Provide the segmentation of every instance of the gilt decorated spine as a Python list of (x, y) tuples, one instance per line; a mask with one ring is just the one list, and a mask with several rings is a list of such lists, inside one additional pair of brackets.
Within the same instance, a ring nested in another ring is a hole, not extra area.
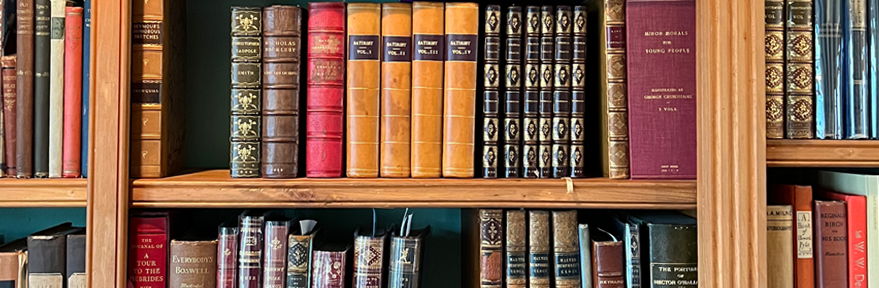
[(17, 27), (16, 90), (16, 135), (16, 178), (29, 178), (33, 176), (34, 134), (34, 36), (34, 0), (19, 0), (16, 13)]
[(312, 252), (314, 233), (307, 235), (299, 235), (292, 233), (288, 236), (287, 273), (287, 288), (310, 288), (310, 274), (312, 262)]
[(306, 177), (341, 177), (343, 169), (342, 142), (344, 126), (343, 116), (344, 112), (343, 100), (344, 96), (345, 58), (345, 3), (335, 2), (310, 2), (309, 7), (308, 27), (307, 88), (306, 161)]
[(61, 176), (68, 178), (78, 178), (81, 174), (81, 124), (83, 120), (81, 112), (82, 92), (82, 47), (83, 7), (66, 7), (65, 39), (64, 72), (63, 127), (63, 140)]
[(551, 255), (550, 237), (551, 231), (550, 214), (548, 211), (530, 210), (528, 214), (529, 227), (528, 232), (529, 233), (528, 246), (529, 251), (528, 258), (528, 266), (529, 270), (528, 279), (529, 287), (534, 288), (546, 288), (551, 287), (551, 274), (552, 264), (550, 264)]
[(264, 216), (255, 214), (245, 214), (240, 217), (239, 229), (238, 268), (238, 288), (253, 288), (262, 287), (261, 275), (263, 266), (261, 262), (264, 250), (263, 243), (264, 240), (263, 227), (265, 220)]
[(217, 257), (218, 240), (197, 241), (189, 240), (170, 240), (170, 257), (168, 287), (173, 288), (204, 287), (217, 287)]
[(445, 48), (444, 33), (444, 4), (436, 2), (417, 1), (413, 2), (413, 40), (412, 79), (411, 172), (413, 178), (437, 178), (442, 175), (443, 99), (443, 81)]
[(526, 240), (527, 234), (526, 223), (526, 214), (525, 210), (511, 210), (506, 212), (506, 223), (505, 262), (505, 288), (526, 288), (528, 282), (527, 257), (526, 253), (527, 249)]
[(265, 221), (263, 253), (262, 286), (264, 288), (285, 288), (287, 255), (288, 250), (287, 247), (288, 242), (287, 238), (290, 228), (290, 221), (279, 220), (275, 221)]
[[(50, 143), (50, 133), (60, 133), (62, 129), (60, 121), (56, 130), (50, 128), (50, 93), (49, 89), (50, 83), (49, 73), (50, 69), (51, 41), (51, 5), (50, 0), (34, 0), (35, 4), (34, 9), (35, 14), (34, 27), (34, 68), (33, 72), (34, 78), (33, 96), (34, 101), (33, 124), (33, 176), (37, 178), (45, 178), (49, 177), (50, 146), (58, 145), (58, 156), (61, 156), (60, 152), (61, 138), (52, 137), (54, 141)], [(58, 112), (61, 112), (62, 107), (58, 107)]]
[(551, 137), (552, 145), (552, 178), (570, 177), (571, 120), (572, 44), (572, 6), (561, 5), (556, 7), (555, 21), (554, 56), (554, 64), (552, 112), (552, 133)]
[(231, 35), (232, 39), (231, 76), (231, 119), (230, 123), (231, 143), (230, 159), (231, 177), (236, 178), (248, 178), (260, 176), (261, 145), (260, 141), (262, 100), (261, 79), (262, 40), (263, 20), (261, 8), (233, 6), (231, 10)]
[(597, 84), (599, 87), (601, 140), (600, 138), (603, 176), (612, 179), (626, 179), (630, 177), (629, 140), (629, 123), (627, 93), (626, 40), (626, 0), (605, 0), (592, 2), (597, 6), (590, 9), (596, 11), (597, 21), (599, 25), (596, 29), (598, 33), (598, 59), (594, 59), (599, 64)]
[(553, 62), (554, 58), (554, 38), (555, 26), (553, 6), (546, 5), (541, 7), (540, 18), (540, 50), (539, 54), (540, 64), (540, 77), (539, 107), (539, 155), (540, 178), (552, 178), (552, 165), (554, 161), (552, 146), (553, 125), (552, 124), (553, 100), (554, 68)]
[(571, 141), (570, 156), (570, 177), (575, 178), (582, 178), (586, 177), (586, 162), (585, 158), (587, 153), (585, 144), (586, 138), (586, 119), (587, 111), (590, 111), (586, 103), (587, 99), (586, 84), (587, 79), (586, 75), (587, 71), (586, 65), (587, 41), (587, 11), (585, 6), (574, 6), (572, 18), (572, 35), (573, 33), (571, 48), (572, 53), (571, 80), (571, 109), (570, 134)]
[(348, 177), (379, 177), (380, 150), (381, 64), (380, 36), (381, 32), (381, 3), (349, 3), (347, 7), (347, 28), (348, 46), (347, 63), (347, 124), (346, 169)]
[[(786, 138), (795, 139), (809, 139), (814, 138), (814, 102), (815, 94), (814, 85), (815, 81), (813, 33), (813, 0), (787, 0), (786, 8), (788, 13), (786, 28), (786, 50), (785, 59), (787, 63), (785, 84), (786, 90)], [(860, 86), (864, 101), (868, 98), (867, 89), (866, 68), (864, 66), (861, 80), (864, 84)], [(868, 133), (866, 123), (869, 119), (864, 119), (864, 136), (866, 139)], [(861, 35), (864, 35), (865, 26), (862, 18)], [(861, 53), (862, 57), (866, 57), (866, 53)], [(861, 36), (861, 42), (865, 38)], [(866, 104), (863, 109), (867, 109)]]
[(217, 278), (216, 280), (217, 288), (236, 288), (237, 281), (237, 267), (239, 231), (238, 224), (235, 223), (231, 225), (222, 225), (218, 227), (218, 232), (217, 263)]
[(443, 142), (442, 161), (443, 176), (449, 178), (474, 178), (475, 126), (476, 90), (477, 72), (479, 4), (473, 3), (451, 2), (445, 4), (446, 15), (445, 28), (445, 40), (444, 99)]
[(773, 139), (780, 139), (784, 137), (785, 117), (785, 107), (784, 103), (785, 93), (784, 84), (786, 77), (784, 72), (785, 68), (784, 55), (786, 43), (785, 38), (785, 0), (765, 0), (765, 7), (764, 19), (765, 27), (764, 45), (765, 56), (766, 114), (766, 137)]
[(479, 243), (478, 247), (479, 259), (479, 283), (481, 288), (498, 288), (502, 287), (503, 281), (503, 273), (502, 269), (503, 265), (503, 233), (504, 229), (503, 222), (503, 211), (499, 209), (478, 209), (478, 225), (476, 228), (479, 234)]
[(345, 288), (348, 277), (346, 274), (348, 257), (350, 246), (328, 245), (325, 244), (320, 247), (316, 247), (312, 254), (314, 264), (312, 268), (312, 288)]
[(523, 80), (524, 84), (523, 127), (523, 177), (528, 178), (540, 178), (540, 173), (539, 163), (543, 160), (539, 149), (541, 129), (539, 118), (540, 101), (540, 36), (540, 8), (536, 6), (525, 6), (524, 28), (525, 32), (524, 43), (524, 76)]
[[(64, 81), (66, 76), (65, 58), (65, 28), (66, 0), (51, 0), (50, 36), (50, 45), (48, 77), (48, 128), (49, 133), (48, 162), (48, 177), (56, 178), (61, 176), (62, 172), (63, 144), (63, 138), (62, 134), (66, 133), (64, 128), (65, 101), (65, 85)], [(75, 71), (79, 73), (82, 71)]]
[[(522, 116), (523, 101), (522, 96), (522, 34), (523, 27), (521, 6), (509, 6), (507, 12), (505, 33), (505, 59), (503, 76), (504, 80), (503, 123), (503, 134), (504, 176), (508, 178), (520, 178), (523, 174), (523, 167), (525, 160), (523, 162), (522, 137), (523, 133)], [(499, 20), (501, 14), (497, 14)]]
[(389, 274), (388, 276), (389, 280), (388, 287), (403, 288), (419, 288), (420, 284), (424, 242), (430, 231), (429, 225), (427, 228), (412, 231), (411, 235), (403, 237), (397, 235), (391, 236), (390, 253), (390, 262), (388, 270)]
[(484, 38), (483, 85), (482, 114), (483, 122), (482, 163), (483, 169), (482, 174), (483, 178), (498, 178), (498, 169), (503, 169), (503, 165), (498, 164), (498, 159), (502, 159), (506, 163), (508, 155), (499, 156), (498, 138), (501, 131), (499, 117), (500, 98), (499, 94), (500, 80), (499, 75), (502, 71), (499, 64), (500, 48), (501, 47), (499, 34), (500, 30), (500, 5), (487, 5), (485, 9)]
[(136, 287), (151, 288), (162, 288), (167, 287), (168, 268), (169, 218), (168, 214), (143, 213), (138, 215), (131, 215), (129, 225), (128, 276), (128, 282)]
[[(580, 274), (580, 262), (577, 215), (577, 210), (570, 210), (566, 211), (552, 211), (553, 262), (554, 272), (553, 276), (555, 287), (564, 288), (580, 288), (581, 283)], [(559, 18), (560, 22), (564, 18)]]
[(386, 234), (376, 235), (365, 235), (357, 232), (354, 239), (354, 255), (353, 288), (380, 288), (386, 286), (384, 276), (386, 252), (385, 251), (387, 240)]
[(412, 25), (412, 7), (410, 3), (382, 3), (382, 36), (381, 89), (381, 134), (380, 173), (381, 177), (388, 177), (401, 178), (410, 176), (410, 140), (411, 95)]
[(17, 139), (16, 130), (17, 126), (16, 119), (17, 108), (16, 89), (16, 55), (0, 56), (0, 65), (2, 65), (2, 92), (4, 116), (4, 135), (6, 159), (6, 172), (7, 176), (12, 177), (16, 176), (17, 161), (16, 157), (17, 148), (16, 143)]

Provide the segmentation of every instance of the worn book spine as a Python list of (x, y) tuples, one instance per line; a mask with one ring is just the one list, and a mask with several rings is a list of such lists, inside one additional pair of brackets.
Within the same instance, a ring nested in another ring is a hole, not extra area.
[(479, 241), (475, 248), (479, 248), (474, 252), (478, 254), (477, 266), (476, 270), (479, 274), (474, 276), (480, 281), (476, 287), (487, 288), (500, 288), (503, 284), (503, 244), (504, 232), (503, 211), (499, 209), (477, 209), (476, 219), (473, 236)]
[(287, 273), (287, 288), (309, 288), (311, 279), (310, 274), (312, 262), (312, 251), (314, 234), (306, 235), (296, 235), (292, 234), (288, 236)]
[(598, 26), (598, 59), (594, 60), (599, 64), (597, 84), (600, 90), (600, 126), (601, 134), (600, 138), (603, 176), (612, 179), (626, 179), (630, 177), (629, 140), (629, 123), (627, 94), (626, 43), (626, 0), (604, 0), (602, 1), (593, 1), (594, 6), (590, 9), (596, 12)]
[(264, 250), (262, 270), (262, 288), (285, 288), (286, 272), (286, 267), (288, 247), (287, 237), (289, 233), (290, 221), (266, 221), (264, 231)]
[(621, 218), (618, 223), (623, 230), (623, 236), (627, 239), (624, 243), (626, 272), (626, 288), (637, 288), (650, 285), (642, 283), (642, 275), (646, 275), (649, 273), (641, 270), (642, 260), (641, 246), (642, 246), (640, 229), (639, 225), (632, 223)]
[(218, 229), (218, 240), (216, 254), (217, 269), (216, 288), (236, 288), (237, 280), (237, 268), (239, 229), (237, 224), (234, 226), (220, 226)]
[(419, 231), (414, 231), (408, 237), (392, 236), (391, 240), (389, 272), (389, 280), (388, 287), (412, 288), (416, 288), (420, 287), (421, 269), (423, 254), (424, 239), (429, 233), (429, 228)]
[[(555, 287), (566, 288), (581, 288), (580, 269), (580, 262), (577, 215), (577, 210), (569, 210), (567, 211), (552, 211), (552, 217), (553, 261), (554, 272), (553, 276)], [(565, 18), (557, 18), (561, 21)]]
[(523, 131), (522, 135), (523, 141), (523, 177), (528, 178), (540, 178), (540, 172), (539, 163), (544, 161), (539, 149), (541, 130), (539, 118), (540, 104), (540, 46), (540, 8), (536, 6), (525, 6), (524, 28), (525, 32), (524, 43), (524, 70), (523, 78), (524, 94), (523, 117), (522, 121)]
[(553, 63), (554, 57), (555, 12), (552, 5), (545, 5), (540, 8), (540, 51), (539, 55), (540, 63), (539, 85), (540, 83), (539, 100), (539, 156), (540, 178), (552, 178), (552, 165), (554, 161), (552, 146), (553, 127), (552, 123), (553, 99), (554, 69)]
[(27, 270), (27, 260), (26, 243), (22, 245), (18, 243), (12, 242), (11, 245), (25, 246), (23, 247), (15, 247), (16, 250), (0, 253), (0, 285), (5, 285), (10, 288), (26, 288), (27, 286), (26, 278)]
[[(506, 15), (504, 54), (505, 58), (504, 69), (504, 90), (503, 118), (503, 139), (504, 171), (503, 175), (507, 178), (519, 178), (524, 175), (523, 170), (524, 162), (522, 140), (524, 130), (522, 124), (522, 112), (524, 99), (522, 97), (522, 69), (523, 47), (522, 43), (523, 33), (522, 6), (509, 6)], [(499, 22), (501, 14), (498, 14)]]
[(443, 129), (443, 143), (442, 160), (443, 177), (452, 178), (474, 178), (475, 126), (476, 90), (477, 72), (479, 4), (473, 3), (456, 3), (445, 3), (445, 44), (444, 90)]
[(261, 175), (266, 178), (294, 178), (298, 175), (299, 129), (300, 125), (299, 106), (301, 36), (302, 9), (298, 7), (279, 5), (263, 8), (263, 19), (262, 100), (262, 107)]
[(790, 244), (790, 239), (793, 238), (793, 216), (792, 206), (786, 205), (768, 205), (766, 209), (767, 215), (766, 221), (767, 233), (766, 231), (767, 251), (767, 266), (772, 268), (773, 273), (769, 273), (767, 283), (769, 287), (797, 287), (794, 282), (795, 274), (793, 266), (794, 255), (793, 248)]
[(815, 1), (815, 8), (815, 90), (816, 94), (815, 101), (815, 115), (816, 139), (844, 139), (844, 115), (843, 111), (844, 105), (843, 99), (844, 67), (842, 30), (843, 26), (843, 1)]
[(230, 155), (231, 177), (236, 178), (260, 177), (261, 145), (261, 112), (263, 99), (261, 87), (262, 73), (261, 65), (263, 20), (261, 8), (233, 6), (231, 10), (231, 35), (232, 39), (231, 76), (231, 105), (230, 136), (231, 148)]
[(343, 114), (344, 110), (343, 101), (344, 96), (345, 58), (345, 3), (333, 2), (309, 2), (308, 37), (307, 92), (306, 177), (341, 177), (343, 168), (342, 149), (342, 142), (344, 126)]
[[(50, 109), (49, 81), (51, 42), (51, 5), (50, 0), (34, 0), (34, 55), (33, 86), (34, 107), (33, 114), (33, 176), (37, 178), (48, 178), (50, 135), (50, 130), (49, 117)], [(61, 132), (60, 122), (57, 132)], [(60, 137), (56, 143), (60, 146)]]
[[(642, 266), (650, 271), (642, 271), (642, 275), (649, 272), (649, 278), (644, 281), (654, 287), (659, 283), (672, 283), (676, 287), (699, 287), (698, 283), (697, 228), (694, 219), (692, 224), (677, 224), (651, 223), (647, 224), (649, 243), (642, 243), (647, 249), (647, 259), (641, 259), (649, 261)], [(788, 267), (788, 271), (792, 271), (792, 267)]]
[[(498, 169), (503, 169), (504, 165), (498, 165), (499, 159), (505, 162), (508, 155), (499, 156), (498, 138), (501, 132), (499, 116), (500, 98), (498, 89), (500, 80), (499, 73), (503, 73), (499, 65), (500, 49), (501, 45), (499, 35), (500, 5), (489, 5), (485, 6), (484, 41), (483, 82), (482, 116), (483, 120), (482, 155), (483, 165), (482, 178), (498, 178)], [(506, 134), (506, 126), (503, 130)]]
[(66, 178), (78, 178), (81, 174), (81, 124), (83, 120), (81, 112), (82, 92), (82, 41), (83, 7), (66, 7), (65, 40), (64, 76), (63, 123), (62, 175)]
[(353, 288), (378, 288), (386, 286), (384, 275), (385, 263), (384, 259), (386, 259), (385, 250), (387, 239), (386, 235), (355, 235), (354, 244), (354, 257), (353, 262), (354, 266), (353, 275)]
[[(785, 89), (786, 95), (786, 138), (795, 139), (809, 139), (814, 138), (814, 103), (815, 91), (813, 86), (815, 82), (813, 34), (814, 30), (813, 15), (813, 0), (787, 0), (786, 7), (788, 13), (786, 19), (786, 71)], [(850, 66), (852, 70), (860, 70), (860, 73), (853, 73), (852, 77), (861, 76), (860, 80), (849, 78), (854, 82), (863, 82), (856, 90), (860, 91), (863, 104), (863, 119), (862, 138), (869, 137), (869, 131), (867, 112), (868, 91), (866, 59), (867, 54), (864, 48), (852, 50), (862, 57), (861, 66)], [(860, 46), (866, 47), (865, 36), (866, 24), (864, 15), (866, 11), (862, 10), (860, 21)], [(865, 3), (858, 0), (854, 2)]]
[(17, 25), (17, 35), (16, 84), (16, 166), (16, 178), (29, 178), (33, 176), (34, 136), (34, 0), (19, 0), (16, 13)]
[(584, 223), (578, 225), (579, 250), (581, 287), (593, 287), (592, 244), (589, 229), (589, 224)]
[(552, 147), (552, 178), (570, 177), (571, 119), (572, 37), (572, 6), (558, 5), (555, 12), (555, 25), (553, 78), (552, 123), (552, 133), (551, 137)]
[(263, 242), (264, 236), (263, 231), (264, 217), (260, 215), (248, 215), (240, 217), (239, 232), (238, 267), (238, 288), (254, 288), (261, 287), (262, 282), (261, 279), (262, 270)]
[(784, 56), (786, 44), (785, 37), (785, 19), (787, 18), (785, 13), (785, 0), (765, 0), (765, 4), (764, 22), (765, 26), (764, 47), (765, 52), (766, 118), (766, 137), (772, 139), (779, 139), (784, 138), (786, 108), (784, 104), (786, 75), (785, 74), (785, 61)]
[(444, 31), (444, 3), (421, 1), (414, 1), (413, 6), (412, 28), (413, 34), (412, 84), (411, 167), (411, 173), (413, 178), (441, 178), (443, 123), (443, 81), (445, 48)]
[(624, 248), (621, 241), (593, 241), (592, 247), (593, 255), (592, 263), (593, 271), (593, 284), (595, 288), (621, 288), (625, 287), (625, 267), (623, 259), (624, 255)]
[(135, 287), (162, 288), (166, 287), (168, 274), (168, 259), (169, 227), (168, 216), (156, 216), (134, 215), (130, 218), (128, 262), (128, 280)]
[(813, 195), (811, 186), (789, 185), (782, 185), (774, 184), (767, 187), (768, 204), (773, 205), (793, 205), (794, 213), (792, 227), (795, 227), (793, 240), (788, 242), (793, 248), (794, 253), (793, 258), (795, 268), (794, 273), (797, 288), (809, 288), (814, 287), (815, 283), (814, 245), (813, 236), (813, 210), (812, 205)]
[[(6, 177), (7, 171), (7, 161), (6, 152), (8, 148), (6, 148), (5, 137), (5, 117), (6, 111), (0, 106), (0, 177)], [(4, 34), (3, 31), (4, 28), (8, 29), (3, 23), (5, 19), (2, 18), (2, 10), (4, 5), (2, 0), (0, 0), (0, 43), (2, 43), (2, 39)], [(3, 54), (3, 47), (7, 45), (0, 44), (0, 56), (4, 55)], [(2, 85), (2, 79), (0, 79), (0, 85)], [(0, 101), (2, 101), (2, 95), (0, 95)]]
[(61, 177), (63, 162), (63, 137), (65, 121), (64, 122), (65, 104), (65, 85), (64, 80), (66, 75), (65, 58), (65, 33), (66, 1), (62, 0), (51, 0), (50, 17), (50, 44), (48, 78), (48, 125), (49, 129), (48, 164), (48, 177), (56, 178)]
[(526, 214), (525, 210), (511, 210), (506, 212), (505, 251), (505, 282), (503, 287), (508, 288), (526, 288), (528, 283), (527, 258), (526, 253), (527, 249), (526, 238), (527, 233), (526, 224)]
[(6, 174), (10, 177), (15, 177), (17, 174), (17, 147), (16, 143), (17, 139), (17, 123), (16, 117), (17, 111), (16, 82), (16, 55), (0, 56), (0, 65), (2, 65), (2, 89), (3, 106), (4, 114), (4, 135), (6, 159)]
[(86, 288), (86, 281), (87, 277), (86, 270), (86, 234), (82, 233), (83, 234), (69, 234), (66, 238), (66, 269), (65, 281), (68, 288)]
[(341, 251), (325, 251), (315, 250), (313, 253), (313, 268), (312, 288), (346, 288), (347, 277), (345, 274), (347, 270), (348, 249)]
[(217, 254), (218, 240), (204, 241), (190, 241), (172, 240), (170, 243), (170, 255), (169, 276), (168, 283), (170, 288), (203, 287), (216, 287), (217, 273)]
[(818, 242), (815, 243), (816, 256), (816, 285), (819, 288), (844, 287), (848, 284), (848, 272), (847, 263), (848, 259), (847, 248), (847, 217), (845, 207), (845, 202), (839, 201), (828, 201), (816, 200), (814, 203), (815, 221), (816, 225), (815, 234), (815, 238)]
[(27, 274), (27, 279), (28, 287), (65, 287), (66, 279), (66, 267), (67, 243), (66, 236), (72, 232), (69, 222), (62, 227), (54, 227), (44, 233), (40, 232), (31, 235), (27, 237), (27, 253), (28, 257)]
[(867, 261), (870, 245), (867, 238), (867, 203), (866, 196), (860, 195), (851, 195), (823, 190), (818, 192), (817, 196), (822, 199), (844, 201), (846, 210), (847, 239), (848, 265), (848, 279), (849, 287), (868, 287), (868, 275), (867, 271), (868, 265)]
[(408, 3), (382, 3), (382, 49), (381, 86), (382, 90), (381, 99), (381, 132), (380, 173), (381, 177), (393, 177), (397, 178), (410, 176), (410, 135), (411, 93), (412, 27), (412, 6)]
[(551, 231), (549, 211), (531, 210), (528, 214), (529, 227), (528, 231), (529, 235), (528, 244), (528, 266), (529, 270), (528, 279), (529, 287), (534, 288), (546, 288), (550, 287), (552, 276), (550, 260), (550, 237)]
[(90, 65), (91, 15), (91, 0), (83, 0), (83, 17), (82, 48), (82, 96), (81, 111), (82, 115), (81, 136), (81, 166), (80, 170), (82, 177), (88, 177), (88, 143), (89, 119), (90, 111), (89, 107), (90, 77)]
[[(843, 1), (844, 13), (843, 17), (844, 21), (843, 34), (845, 51), (844, 55), (846, 71), (845, 80), (845, 139), (869, 139), (870, 129), (869, 125), (870, 119), (870, 103), (869, 85), (867, 45), (866, 38), (866, 30), (867, 24), (866, 20), (867, 6), (865, 0), (849, 0)], [(788, 22), (789, 30), (801, 23), (795, 23), (794, 15), (811, 15), (811, 10), (812, 0), (788, 0), (791, 18)], [(793, 76), (792, 71), (788, 71), (789, 77)], [(807, 62), (800, 65), (810, 66)], [(795, 60), (789, 57), (789, 62)], [(796, 64), (790, 63), (789, 67)], [(801, 11), (796, 10), (799, 7)]]
[(346, 89), (347, 93), (346, 154), (346, 176), (351, 177), (379, 177), (380, 149), (381, 81), (381, 46), (382, 8), (380, 3), (349, 3), (347, 7), (347, 35), (348, 39), (347, 48), (347, 80)]
[(574, 6), (571, 20), (572, 30), (571, 55), (572, 59), (571, 74), (571, 111), (570, 132), (571, 144), (569, 154), (570, 177), (575, 178), (582, 178), (586, 177), (586, 161), (585, 159), (587, 152), (585, 143), (586, 139), (586, 116), (588, 111), (586, 102), (588, 98), (586, 92), (587, 71), (586, 64), (587, 42), (587, 10), (585, 6)]

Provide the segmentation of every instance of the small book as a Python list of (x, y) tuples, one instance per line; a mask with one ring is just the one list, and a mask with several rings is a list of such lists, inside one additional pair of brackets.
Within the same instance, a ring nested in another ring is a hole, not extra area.
[(8, 287), (19, 288), (27, 287), (27, 265), (28, 261), (27, 244), (27, 239), (26, 237), (2, 245), (0, 248), (0, 282)]
[(442, 167), (443, 171), (442, 176), (448, 178), (474, 178), (475, 127), (476, 91), (477, 72), (479, 4), (475, 3), (450, 2), (445, 4), (445, 26), (446, 50), (444, 73), (444, 105)]
[(230, 172), (232, 178), (251, 178), (260, 176), (261, 145), (260, 141), (262, 98), (261, 82), (262, 70), (260, 62), (262, 58), (262, 13), (260, 7), (250, 7), (232, 6), (231, 11), (231, 35), (232, 39), (231, 74), (231, 85), (230, 154)]
[[(499, 156), (498, 138), (502, 130), (499, 124), (499, 114), (500, 100), (498, 88), (502, 71), (499, 64), (500, 44), (499, 36), (501, 15), (499, 5), (486, 5), (485, 10), (484, 25), (484, 49), (482, 97), (483, 138), (482, 147), (482, 178), (498, 178), (498, 170), (504, 166), (498, 164), (500, 158), (505, 164), (507, 155)], [(506, 126), (503, 130), (506, 134)]]
[(384, 276), (386, 259), (387, 235), (386, 231), (382, 228), (374, 232), (372, 228), (366, 229), (361, 228), (354, 232), (354, 257), (353, 262), (354, 266), (353, 277), (353, 288), (368, 288), (385, 286), (385, 280)]
[(67, 272), (66, 268), (67, 262), (67, 235), (81, 233), (84, 229), (80, 227), (74, 227), (69, 223), (65, 223), (33, 234), (27, 237), (28, 260), (27, 269), (27, 280), (29, 287), (65, 287)]
[(346, 91), (347, 102), (346, 145), (346, 175), (353, 178), (368, 177), (379, 177), (380, 150), (381, 78), (381, 48), (382, 7), (380, 3), (348, 3), (347, 8), (347, 33), (348, 41)]
[(268, 215), (265, 220), (264, 231), (263, 233), (264, 237), (262, 264), (262, 287), (286, 287), (285, 283), (286, 277), (286, 266), (288, 250), (288, 243), (287, 239), (290, 228), (290, 220), (277, 215)]
[(527, 241), (526, 210), (511, 210), (506, 212), (506, 224), (505, 259), (505, 288), (523, 288), (527, 287), (528, 280), (527, 247)]
[(767, 230), (766, 234), (767, 248), (767, 266), (772, 268), (772, 273), (768, 273), (767, 287), (796, 287), (794, 279), (794, 252), (791, 243), (793, 236), (793, 208), (789, 205), (768, 205), (766, 209), (767, 215)]
[(528, 262), (529, 272), (528, 277), (529, 287), (534, 288), (546, 288), (551, 287), (552, 271), (552, 264), (550, 264), (551, 254), (550, 237), (551, 233), (550, 214), (548, 211), (534, 210), (528, 211), (529, 233), (528, 245), (529, 255)]
[(265, 217), (263, 213), (259, 211), (251, 211), (249, 210), (242, 213), (239, 217), (239, 237), (238, 260), (238, 288), (255, 288), (262, 287), (262, 258), (264, 254), (263, 244), (264, 238), (263, 226), (265, 222)]
[(236, 288), (237, 280), (238, 239), (239, 233), (238, 221), (236, 219), (226, 221), (218, 226), (217, 260), (217, 278), (216, 282), (217, 288)]
[(313, 251), (312, 282), (311, 288), (342, 288), (346, 287), (346, 281), (348, 277), (346, 274), (347, 268), (347, 262), (349, 251), (351, 248), (350, 244), (321, 243), (315, 246)]
[(66, 252), (66, 280), (68, 288), (86, 288), (86, 282), (87, 278), (86, 269), (86, 240), (87, 242), (85, 231), (81, 231), (80, 233), (69, 234), (67, 235)]
[(205, 287), (216, 287), (217, 275), (218, 240), (212, 239), (212, 236), (208, 236), (195, 230), (192, 230), (184, 236), (180, 238), (171, 240), (170, 245), (170, 256), (168, 284), (170, 288)]
[(288, 237), (287, 248), (288, 246), (287, 259), (287, 288), (307, 288), (311, 287), (311, 276), (313, 244), (315, 236), (319, 230), (316, 226), (318, 221), (307, 219), (294, 221), (291, 227), (291, 232)]
[(831, 201), (815, 200), (814, 205), (816, 229), (815, 230), (815, 239), (819, 241), (815, 243), (816, 261), (816, 288), (846, 287), (848, 284), (848, 275), (847, 226), (847, 218), (845, 206), (845, 202), (841, 201)]
[(580, 262), (577, 215), (577, 210), (568, 210), (566, 211), (552, 211), (552, 219), (553, 259), (554, 274), (553, 272), (554, 287), (567, 288), (581, 288), (580, 271), (581, 273)]
[(624, 246), (618, 235), (614, 235), (596, 226), (589, 232), (592, 239), (592, 266), (593, 268), (592, 281), (596, 288), (624, 288), (626, 283), (625, 277)]
[(401, 236), (394, 231), (391, 238), (389, 273), (389, 280), (388, 287), (403, 287), (416, 288), (420, 287), (421, 269), (425, 238), (430, 234), (430, 225), (425, 228), (413, 230), (409, 231), (409, 236)]
[(467, 287), (500, 288), (503, 284), (503, 248), (504, 232), (503, 211), (499, 209), (474, 209), (470, 210), (464, 210), (467, 215), (461, 217), (464, 218), (462, 230), (465, 239), (464, 246), (467, 260), (462, 262), (467, 266), (463, 271), (469, 274), (464, 278), (469, 280)]

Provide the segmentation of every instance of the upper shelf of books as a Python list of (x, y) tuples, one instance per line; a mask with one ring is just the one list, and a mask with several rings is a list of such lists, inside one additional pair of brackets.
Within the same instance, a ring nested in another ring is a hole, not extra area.
[(0, 178), (0, 207), (85, 207), (87, 199), (87, 179), (83, 178), (71, 179), (26, 179)]
[(774, 167), (879, 167), (879, 141), (865, 140), (778, 140), (768, 139), (766, 151), (767, 166)]

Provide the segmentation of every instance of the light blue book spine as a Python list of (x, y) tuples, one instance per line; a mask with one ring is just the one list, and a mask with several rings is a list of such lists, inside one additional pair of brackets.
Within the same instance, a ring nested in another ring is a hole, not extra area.
[(592, 269), (592, 257), (591, 253), (592, 245), (588, 224), (579, 224), (578, 228), (579, 232), (580, 259), (581, 265), (580, 267), (581, 271), (580, 275), (581, 279), (581, 288), (593, 288)]
[(843, 66), (842, 15), (844, 1), (832, 0), (815, 0), (815, 31), (816, 39), (815, 47), (816, 51), (815, 56), (815, 87), (816, 91), (815, 108), (816, 136), (820, 139), (844, 139), (843, 128), (844, 121), (843, 114)]
[(81, 109), (82, 113), (81, 140), (81, 173), (82, 177), (87, 177), (89, 140), (88, 136), (89, 126), (89, 105), (90, 101), (89, 97), (90, 89), (90, 41), (91, 19), (91, 0), (85, 0), (83, 4), (84, 18), (82, 38), (83, 36), (82, 63), (82, 96)]
[(869, 138), (870, 105), (869, 101), (868, 68), (868, 60), (866, 30), (866, 11), (866, 0), (848, 0), (846, 4), (845, 25), (843, 30), (847, 76), (845, 104), (846, 108), (846, 120), (845, 125), (846, 139), (865, 139)]
[(625, 248), (627, 267), (626, 266), (628, 279), (627, 286), (629, 288), (638, 288), (642, 287), (641, 264), (641, 250), (639, 225), (629, 223), (625, 223), (625, 236), (627, 240), (625, 243)]

